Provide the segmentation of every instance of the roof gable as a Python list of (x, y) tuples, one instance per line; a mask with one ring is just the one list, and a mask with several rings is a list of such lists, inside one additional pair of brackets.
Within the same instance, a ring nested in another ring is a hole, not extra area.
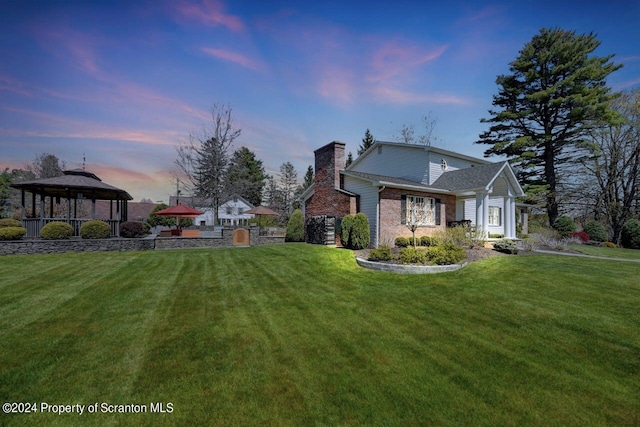
[(515, 175), (507, 161), (500, 163), (494, 163), (446, 172), (441, 175), (433, 184), (434, 187), (445, 189), (454, 192), (476, 191), (481, 190), (488, 191), (499, 176), (504, 173), (506, 178), (514, 189), (517, 196), (522, 196), (524, 193)]

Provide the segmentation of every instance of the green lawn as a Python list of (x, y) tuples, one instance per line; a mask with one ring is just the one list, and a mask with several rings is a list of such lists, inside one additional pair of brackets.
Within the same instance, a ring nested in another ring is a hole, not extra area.
[(60, 404), (141, 404), (150, 410), (150, 402), (172, 403), (173, 413), (120, 414), (112, 413), (0, 415), (0, 425), (484, 425), (576, 425), (638, 426), (640, 417), (640, 264), (548, 255), (505, 256), (482, 260), (450, 274), (416, 276), (374, 272), (358, 268), (349, 251), (299, 244), (255, 248), (0, 257), (0, 396), (2, 401)]
[(599, 246), (572, 244), (570, 248), (578, 252), (588, 255), (611, 258), (628, 259), (640, 261), (640, 250), (627, 249), (621, 248), (610, 248)]

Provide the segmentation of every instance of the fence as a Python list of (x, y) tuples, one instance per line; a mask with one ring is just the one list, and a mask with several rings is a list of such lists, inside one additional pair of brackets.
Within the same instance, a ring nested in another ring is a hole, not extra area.
[[(28, 218), (26, 219), (22, 219), (22, 223), (27, 232), (25, 238), (35, 238), (39, 237), (41, 229), (47, 224), (53, 222), (65, 222), (70, 224), (74, 231), (74, 236), (79, 236), (81, 225), (93, 219), (75, 219), (53, 218)], [(109, 224), (111, 232), (111, 237), (115, 237), (119, 236), (119, 230), (120, 220), (101, 220)]]

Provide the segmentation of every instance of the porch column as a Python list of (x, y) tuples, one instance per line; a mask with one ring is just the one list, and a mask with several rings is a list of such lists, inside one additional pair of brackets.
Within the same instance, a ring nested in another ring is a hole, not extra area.
[(508, 213), (509, 235), (508, 237), (512, 238), (516, 238), (516, 224), (515, 205), (515, 201), (514, 197), (508, 197), (508, 206), (509, 208)]
[(512, 197), (504, 197), (503, 200), (504, 224), (504, 238), (513, 238), (515, 233), (514, 232), (514, 227), (512, 215)]
[(489, 192), (480, 192), (476, 194), (476, 229), (481, 231), (482, 235), (486, 237), (488, 228), (488, 222)]

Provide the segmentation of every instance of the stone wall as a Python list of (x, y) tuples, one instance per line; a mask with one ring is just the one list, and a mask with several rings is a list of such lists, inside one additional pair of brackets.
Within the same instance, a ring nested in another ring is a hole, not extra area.
[[(131, 239), (119, 238), (101, 239), (40, 240), (0, 241), (0, 255), (15, 255), (61, 253), (70, 252), (98, 252), (121, 251), (138, 251), (162, 249), (208, 248), (223, 247), (232, 247), (233, 229), (224, 229), (220, 238), (206, 237), (189, 238), (177, 237)], [(285, 237), (265, 236), (259, 236), (258, 228), (251, 228), (250, 233), (250, 246), (257, 246), (284, 243)]]

